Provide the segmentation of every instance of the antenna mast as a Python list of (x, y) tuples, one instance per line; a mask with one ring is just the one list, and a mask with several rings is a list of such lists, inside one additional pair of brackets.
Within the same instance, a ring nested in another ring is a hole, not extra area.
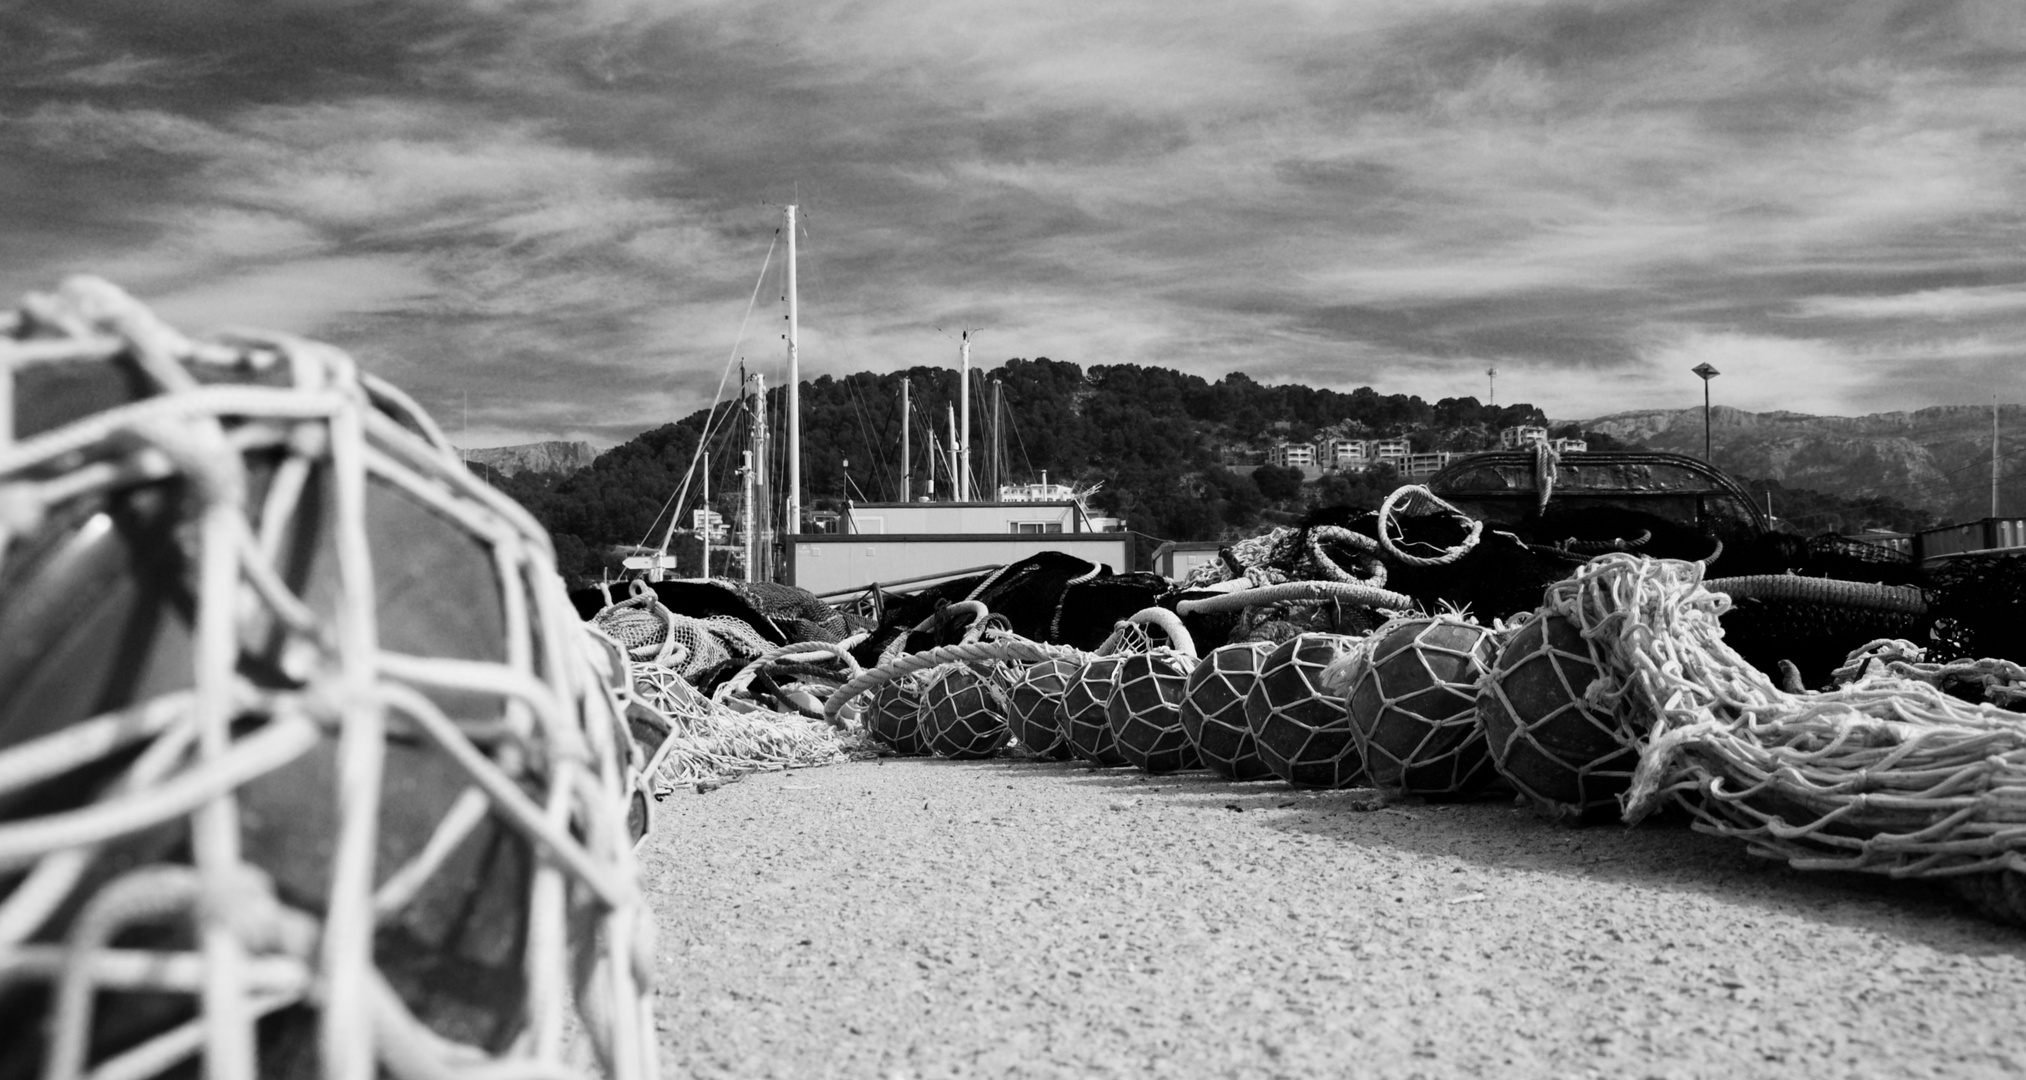
[(1487, 368), (1489, 401), (1487, 405), (1495, 407), (1496, 403), (1495, 381), (1496, 373), (1496, 366)]
[(911, 431), (910, 404), (910, 380), (903, 375), (900, 388), (900, 400), (902, 456), (901, 471), (900, 502), (912, 502), (911, 487), (912, 480), (910, 435)]

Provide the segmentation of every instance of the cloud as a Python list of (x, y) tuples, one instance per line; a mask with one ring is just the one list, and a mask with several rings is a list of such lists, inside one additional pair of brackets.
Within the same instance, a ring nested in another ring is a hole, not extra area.
[(984, 4), (978, 0), (472, 2), (419, 5), (278, 3), (245, 10), (130, 0), (26, 0), (0, 19), (14, 52), (0, 82), (0, 287), (40, 287), (69, 269), (110, 269), (195, 322), (283, 322), (335, 339), (439, 409), (464, 404), (488, 433), (626, 432), (703, 406), (728, 353), (778, 365), (779, 281), (768, 281), (747, 342), (733, 342), (781, 203), (801, 202), (805, 349), (811, 375), (946, 362), (953, 349), (935, 325), (987, 325), (978, 354), (1137, 363), (1440, 396), (1483, 395), (1483, 369), (1499, 367), (1501, 395), (1571, 417), (1698, 396), (1687, 367), (1714, 362), (1730, 403), (1807, 401), (1831, 411), (2026, 391), (2014, 329), (2026, 263), (2026, 18), (2016, 2), (1441, 0)]
[(2009, 285), (1934, 289), (1887, 295), (1865, 296), (1815, 296), (1799, 299), (1792, 305), (1791, 316), (1802, 319), (1959, 319), (1990, 315), (2009, 315), (2026, 309), (2026, 286)]

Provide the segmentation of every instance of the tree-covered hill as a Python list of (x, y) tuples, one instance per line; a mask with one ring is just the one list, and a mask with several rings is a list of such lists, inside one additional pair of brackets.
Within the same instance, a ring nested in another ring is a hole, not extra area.
[[(1345, 479), (1267, 491), (1249, 474), (1275, 441), (1305, 442), (1327, 436), (1370, 438), (1409, 436), (1417, 449), (1475, 450), (1494, 444), (1501, 426), (1545, 422), (1541, 411), (1525, 404), (1491, 407), (1468, 397), (1428, 401), (1364, 388), (1347, 393), (1292, 384), (1264, 385), (1239, 372), (1214, 381), (1166, 369), (1123, 364), (1092, 367), (1036, 357), (972, 372), (972, 475), (981, 494), (998, 482), (1050, 481), (1097, 489), (1090, 501), (1098, 511), (1126, 518), (1130, 528), (1157, 541), (1251, 535), (1270, 517), (1295, 515), (1321, 498), (1350, 498), (1356, 485)], [(615, 545), (658, 544), (675, 508), (685, 526), (703, 486), (694, 475), (683, 507), (671, 506), (700, 444), (709, 438), (711, 505), (729, 518), (734, 517), (747, 423), (744, 404), (731, 402), (647, 432), (601, 455), (588, 467), (565, 475), (529, 473), (489, 478), (529, 507), (554, 534), (566, 574), (595, 577)], [(811, 510), (837, 509), (847, 493), (858, 502), (900, 498), (901, 379), (909, 381), (913, 495), (921, 498), (933, 472), (938, 498), (949, 496), (948, 464), (937, 464), (932, 441), (946, 452), (960, 376), (950, 368), (917, 367), (900, 373), (818, 377), (801, 387), (803, 482)], [(776, 386), (767, 392), (769, 423), (778, 434), (784, 393)], [(1004, 420), (994, 428), (994, 381)]]

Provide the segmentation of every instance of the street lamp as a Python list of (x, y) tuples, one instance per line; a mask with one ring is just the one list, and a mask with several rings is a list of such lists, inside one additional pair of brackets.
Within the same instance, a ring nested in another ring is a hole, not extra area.
[(1705, 463), (1711, 463), (1711, 422), (1709, 381), (1721, 373), (1710, 364), (1705, 361), (1691, 370), (1704, 381), (1705, 397), (1704, 415), (1705, 419)]

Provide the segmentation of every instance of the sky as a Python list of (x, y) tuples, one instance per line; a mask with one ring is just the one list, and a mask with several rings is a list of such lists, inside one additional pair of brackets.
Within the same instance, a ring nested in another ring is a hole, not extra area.
[(1715, 404), (1837, 415), (2026, 399), (2026, 10), (2020, 0), (1108, 0), (640, 0), (8, 0), (0, 25), (0, 303), (82, 272), (110, 278), (191, 334), (241, 324), (328, 340), (415, 396), (465, 446), (580, 438), (605, 448), (708, 404), (733, 360), (780, 382), (785, 370), (782, 207), (796, 203), (802, 377), (957, 363), (957, 331), (973, 328), (978, 367), (1016, 357), (1158, 365), (1204, 376), (1536, 404), (1557, 420), (1702, 404), (1697, 364), (1716, 366)]

